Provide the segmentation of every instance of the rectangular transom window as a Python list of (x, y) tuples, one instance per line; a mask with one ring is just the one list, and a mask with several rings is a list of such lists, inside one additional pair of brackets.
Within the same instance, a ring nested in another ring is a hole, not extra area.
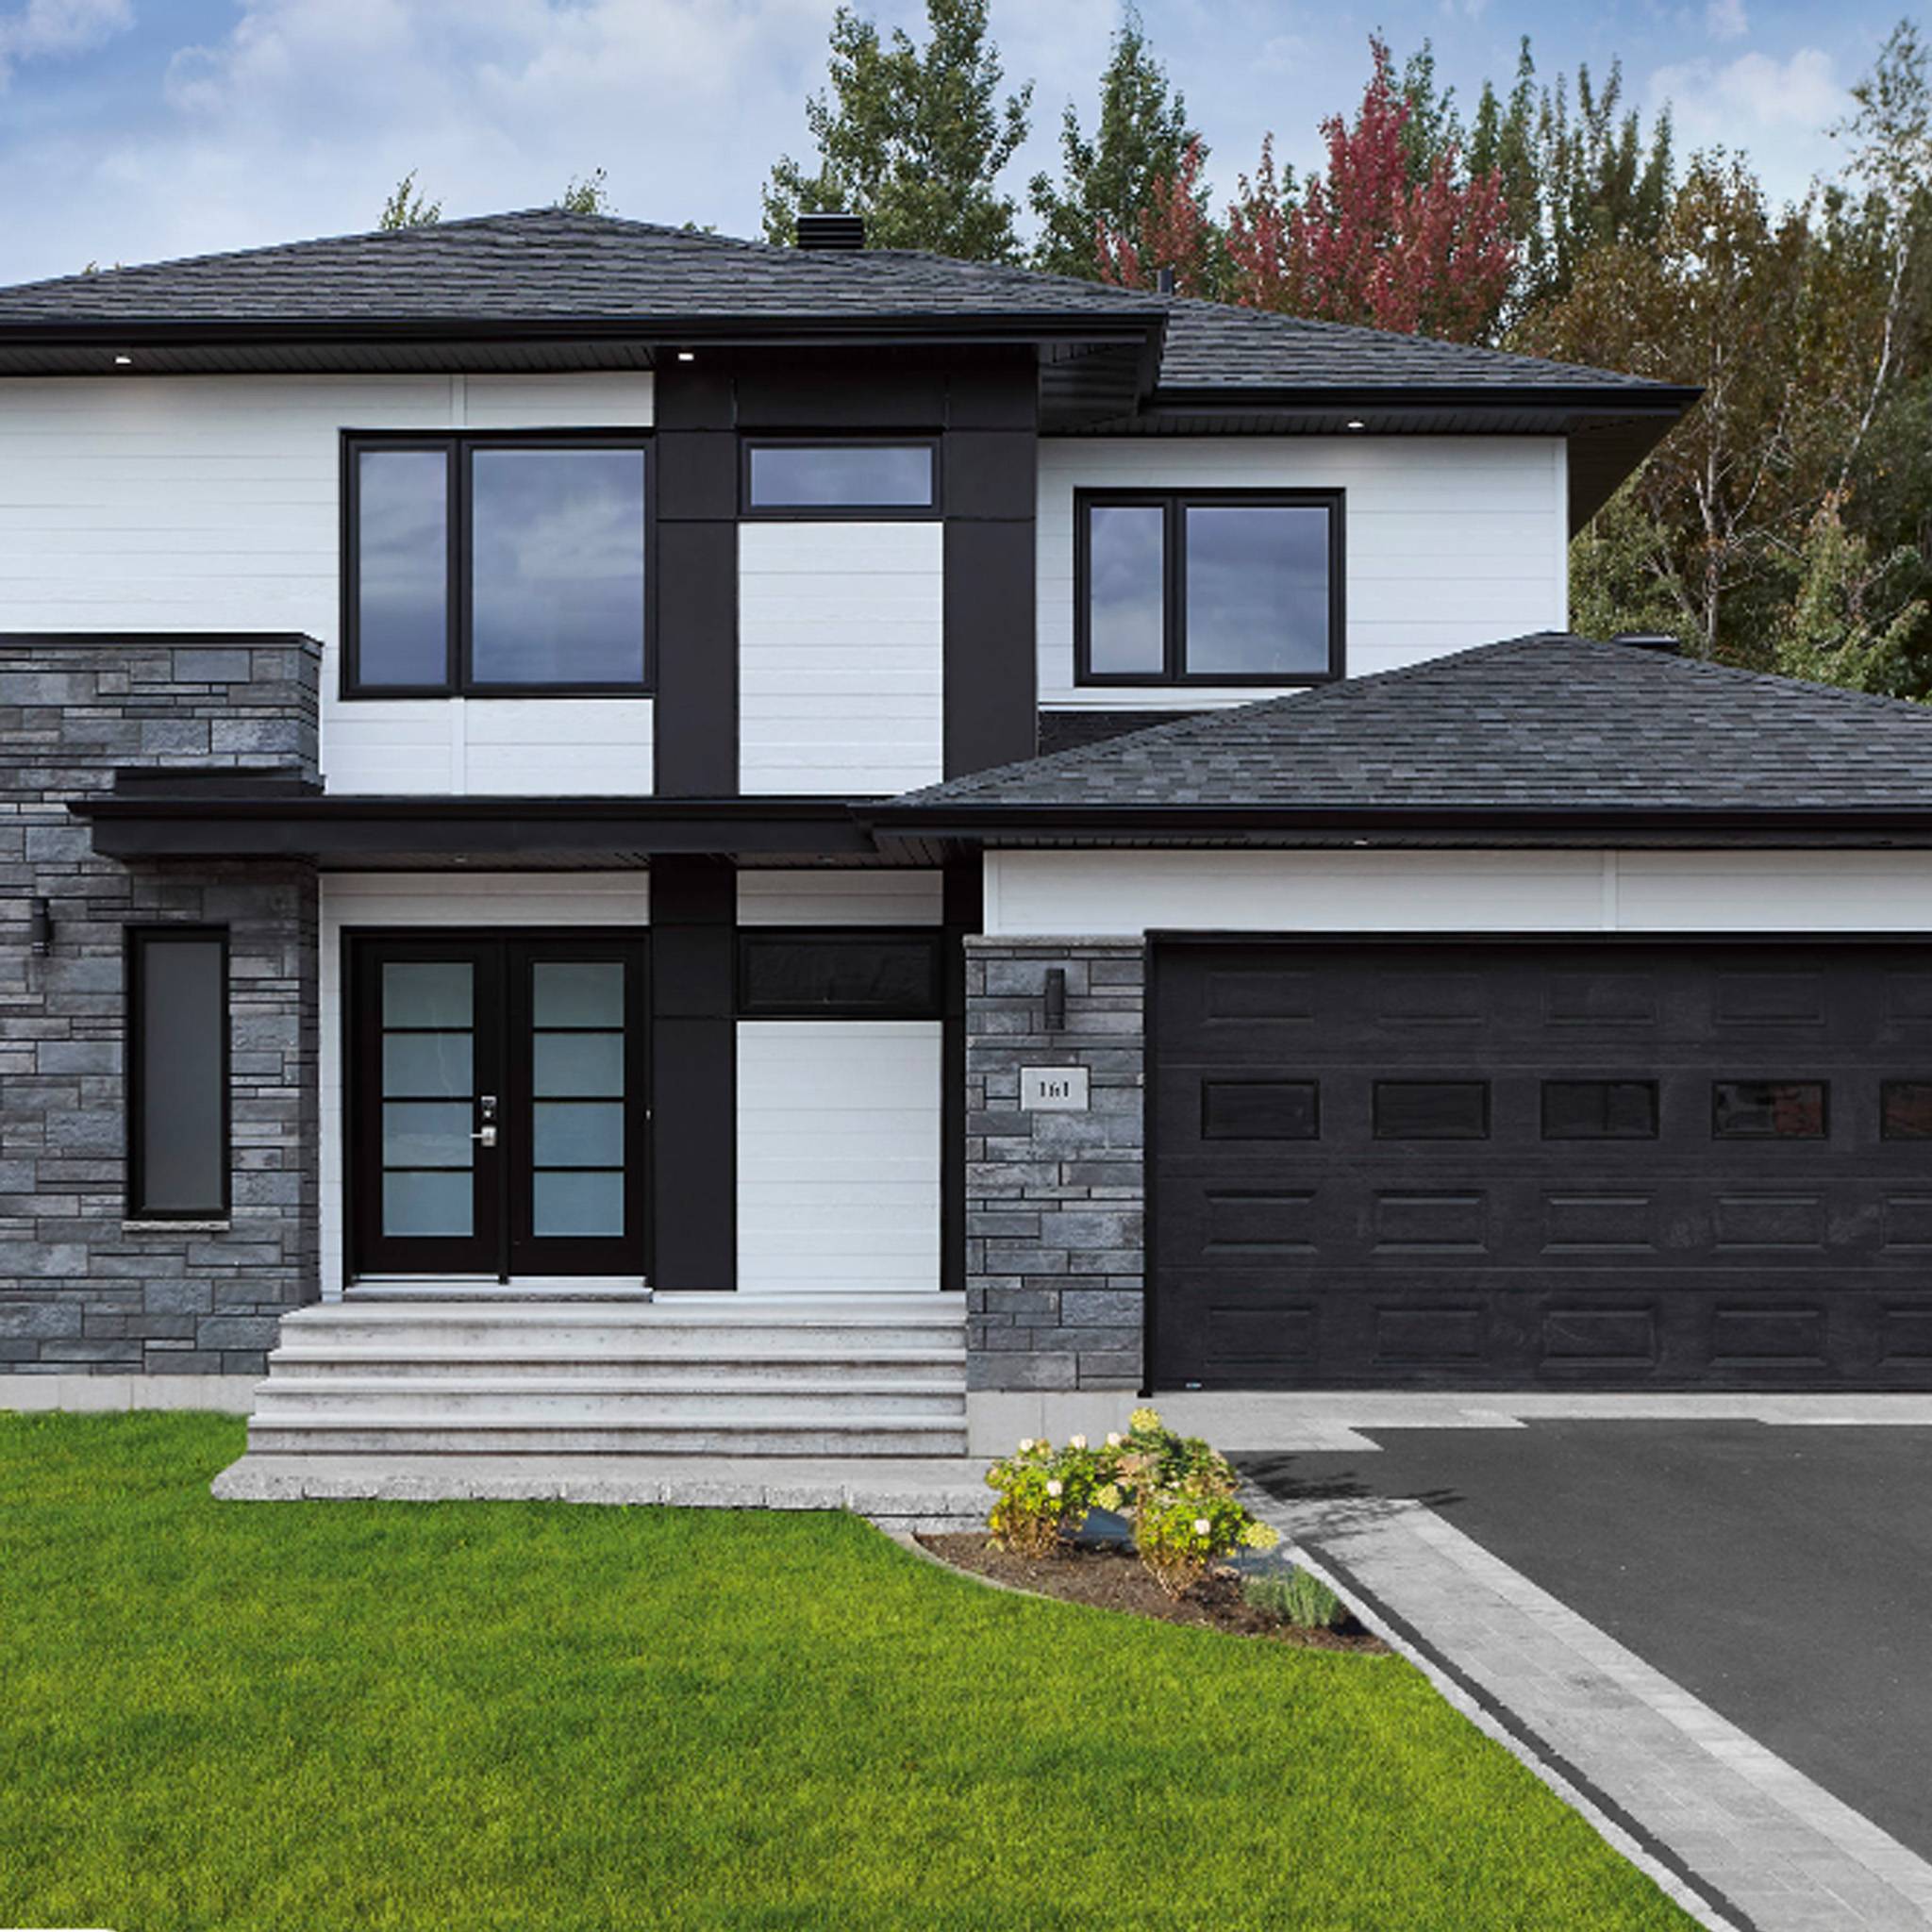
[(1488, 1082), (1480, 1080), (1378, 1080), (1373, 1084), (1373, 1133), (1376, 1140), (1483, 1140), (1490, 1133), (1490, 1093)]
[(647, 686), (647, 450), (639, 438), (351, 438), (345, 442), (345, 694), (363, 696), (636, 692)]
[(792, 930), (741, 933), (739, 943), (739, 1012), (745, 1018), (940, 1018), (941, 1008), (941, 942), (937, 931), (893, 932), (878, 930)]
[(930, 439), (896, 441), (753, 441), (744, 443), (743, 503), (747, 513), (771, 512), (795, 516), (924, 515), (937, 509), (937, 444)]
[(1342, 492), (1336, 491), (1082, 492), (1075, 499), (1075, 650), (1077, 681), (1084, 684), (1236, 684), (1291, 686), (1330, 680), (1342, 671)]
[(1544, 1140), (1655, 1140), (1658, 1132), (1658, 1089), (1656, 1081), (1618, 1079), (1544, 1080), (1541, 1091), (1541, 1129)]
[(127, 1212), (136, 1219), (225, 1219), (229, 1206), (229, 1041), (226, 933), (217, 928), (131, 928), (128, 938), (128, 1001), (125, 1057), (128, 1104)]
[(1812, 1080), (1741, 1079), (1714, 1081), (1712, 1089), (1712, 1138), (1758, 1140), (1778, 1139), (1820, 1140), (1827, 1137), (1827, 1083)]

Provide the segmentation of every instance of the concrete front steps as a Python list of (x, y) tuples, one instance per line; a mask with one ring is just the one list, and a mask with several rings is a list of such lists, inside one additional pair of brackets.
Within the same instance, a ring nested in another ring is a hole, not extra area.
[(413, 1296), (392, 1289), (289, 1314), (249, 1421), (250, 1456), (374, 1456), (949, 1457), (966, 1454), (964, 1298), (952, 1294), (758, 1298), (732, 1295), (453, 1298), (446, 1289)]

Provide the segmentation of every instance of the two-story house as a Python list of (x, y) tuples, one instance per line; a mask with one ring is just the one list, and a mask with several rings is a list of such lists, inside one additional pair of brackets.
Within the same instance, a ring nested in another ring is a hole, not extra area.
[(1695, 395), (1607, 372), (865, 246), (847, 217), (808, 217), (794, 249), (546, 210), (127, 269), (0, 292), (0, 1364), (25, 1376), (257, 1377), (263, 1447), (941, 1449), (1179, 1388), (1932, 1386), (1932, 720), (1916, 708), (1680, 660), (1663, 641), (1567, 636), (1566, 545)]

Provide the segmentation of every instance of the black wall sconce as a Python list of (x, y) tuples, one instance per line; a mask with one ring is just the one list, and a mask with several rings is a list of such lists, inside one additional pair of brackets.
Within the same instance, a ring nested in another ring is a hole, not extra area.
[(1049, 1033), (1063, 1030), (1066, 1024), (1067, 1004), (1067, 973), (1065, 967), (1051, 967), (1046, 970), (1044, 980), (1044, 1026)]
[(49, 899), (36, 895), (29, 902), (28, 938), (31, 954), (43, 958), (50, 952), (53, 939), (53, 924)]

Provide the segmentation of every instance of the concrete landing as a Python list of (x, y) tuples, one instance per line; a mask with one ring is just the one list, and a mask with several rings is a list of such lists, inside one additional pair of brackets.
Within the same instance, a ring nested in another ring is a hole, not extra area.
[(983, 1463), (973, 1458), (654, 1457), (250, 1454), (219, 1474), (210, 1487), (217, 1499), (236, 1501), (386, 1500), (418, 1502), (508, 1500), (723, 1508), (851, 1510), (892, 1530), (956, 1530), (983, 1526), (993, 1494), (982, 1483)]

